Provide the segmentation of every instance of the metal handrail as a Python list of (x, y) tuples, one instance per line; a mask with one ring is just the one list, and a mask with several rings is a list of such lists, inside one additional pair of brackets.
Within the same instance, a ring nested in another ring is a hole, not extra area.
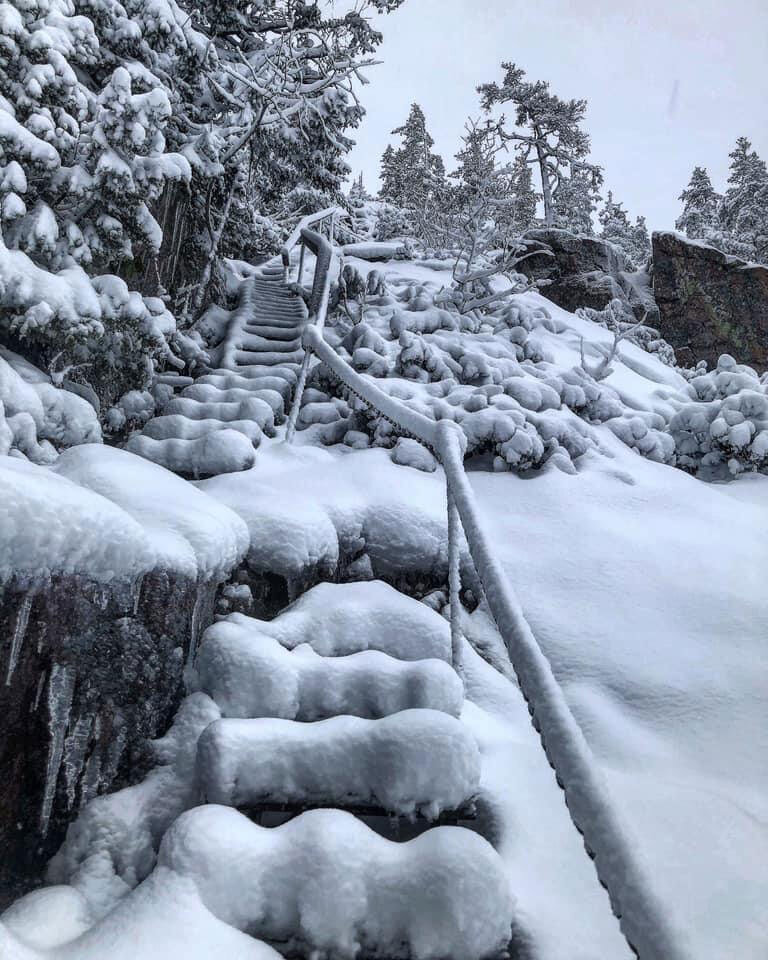
[(608, 788), (558, 682), (489, 543), (463, 463), (466, 441), (460, 426), (451, 420), (433, 421), (389, 395), (349, 366), (323, 339), (320, 327), (308, 324), (301, 339), (306, 353), (302, 380), (294, 398), (287, 439), (292, 440), (311, 353), (359, 399), (394, 425), (401, 433), (417, 439), (433, 450), (445, 471), (448, 508), (448, 547), (451, 632), (454, 667), (461, 672), (459, 536), (461, 529), (489, 607), (505, 644), (535, 728), (564, 795), (572, 822), (579, 831), (628, 944), (641, 960), (690, 960), (691, 955), (649, 883), (646, 874), (610, 802)]
[[(291, 254), (296, 245), (302, 242), (303, 232), (314, 226), (321, 226), (327, 221), (331, 221), (328, 239), (332, 240), (335, 223), (336, 219), (348, 217), (348, 212), (343, 208), (336, 205), (306, 216), (300, 220), (286, 240), (281, 249), (281, 257), (285, 272), (286, 282), (289, 277)], [(303, 271), (304, 246), (303, 243), (300, 256), (299, 275), (298, 283), (301, 284), (301, 275)]]
[[(304, 250), (308, 247), (315, 255), (316, 261), (312, 292), (310, 296), (308, 325), (305, 329), (315, 331), (320, 337), (325, 323), (332, 281), (330, 267), (333, 257), (332, 232), (336, 214), (332, 214), (330, 221), (330, 238), (326, 239), (321, 234), (306, 227), (301, 227), (300, 234), (302, 245), (302, 258), (299, 269), (299, 284), (301, 277), (301, 271)], [(307, 378), (311, 356), (310, 352), (305, 349), (286, 430), (286, 440), (290, 443), (293, 439)]]

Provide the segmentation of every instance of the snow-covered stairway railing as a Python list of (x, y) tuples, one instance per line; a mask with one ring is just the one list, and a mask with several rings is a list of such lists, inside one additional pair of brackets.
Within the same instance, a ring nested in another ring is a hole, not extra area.
[(291, 254), (296, 246), (300, 245), (298, 272), (296, 283), (301, 285), (303, 273), (305, 254), (307, 244), (304, 232), (314, 227), (316, 233), (322, 236), (323, 232), (327, 233), (328, 239), (332, 244), (336, 221), (342, 218), (348, 217), (347, 211), (340, 207), (333, 206), (304, 217), (296, 226), (287, 239), (281, 250), (281, 256), (287, 283), (290, 279)]
[[(571, 819), (582, 836), (627, 942), (641, 960), (685, 960), (690, 957), (670, 923), (669, 912), (656, 896), (643, 866), (610, 802), (607, 787), (584, 736), (567, 703), (562, 690), (525, 617), (520, 604), (491, 549), (463, 463), (465, 439), (461, 429), (452, 421), (432, 421), (391, 397), (353, 369), (324, 341), (320, 328), (307, 326), (301, 339), (308, 358), (313, 353), (353, 394), (392, 423), (401, 434), (413, 437), (431, 448), (445, 469), (449, 512), (449, 554), (453, 650), (459, 646), (459, 526), (463, 528), (470, 554), (491, 611), (505, 644), (542, 745), (564, 795)], [(293, 410), (301, 404), (298, 390)], [(454, 666), (460, 667), (454, 652)]]
[[(291, 250), (300, 237), (301, 247), (297, 284), (301, 284), (305, 249), (309, 248), (315, 254), (316, 260), (313, 285), (309, 307), (310, 316), (308, 324), (318, 331), (323, 329), (327, 311), (332, 281), (330, 267), (333, 257), (333, 235), (337, 218), (348, 215), (343, 209), (334, 207), (320, 212), (311, 217), (304, 218), (291, 235), (283, 248), (282, 254), (286, 283), (289, 279)], [(305, 351), (287, 427), (286, 436), (288, 442), (292, 442), (301, 405), (309, 367), (310, 353)], [(310, 229), (311, 224), (317, 226), (319, 231), (326, 227), (327, 238), (320, 232)]]

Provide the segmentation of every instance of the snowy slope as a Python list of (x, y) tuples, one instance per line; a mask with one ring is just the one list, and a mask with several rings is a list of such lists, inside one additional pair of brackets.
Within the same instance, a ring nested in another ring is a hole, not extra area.
[[(558, 309), (535, 293), (521, 296), (539, 352), (498, 407), (504, 416), (518, 413), (537, 430), (561, 429), (583, 440), (539, 470), (491, 472), (480, 457), (471, 463), (470, 478), (499, 557), (609, 784), (615, 807), (691, 955), (700, 960), (763, 960), (768, 942), (768, 826), (768, 652), (768, 593), (765, 589), (768, 477), (745, 473), (730, 483), (705, 483), (664, 462), (667, 441), (639, 442), (665, 432), (672, 419), (702, 396), (679, 372), (631, 343), (622, 343), (597, 405), (608, 403), (612, 416), (590, 422), (537, 386), (533, 365), (546, 370), (548, 388), (581, 362), (598, 364), (613, 340), (604, 328)], [(246, 549), (253, 570), (270, 570), (299, 585), (308, 570), (334, 571), (341, 557), (355, 556), (360, 577), (414, 572), (444, 578), (446, 562), (445, 480), (440, 469), (431, 474), (397, 465), (385, 449), (352, 449), (341, 434), (324, 450), (314, 445), (324, 424), (310, 419), (295, 448), (265, 440), (255, 469), (200, 482), (196, 492), (225, 507), (234, 553)], [(516, 685), (466, 647), (466, 701), (461, 718), (478, 742), (482, 764), (480, 788), (493, 813), (494, 843), (502, 855), (521, 920), (545, 960), (622, 960), (630, 955), (568, 815)], [(336, 587), (318, 587), (272, 624), (250, 621), (289, 648), (310, 641), (322, 656), (352, 655), (377, 630), (406, 657), (412, 637), (388, 622), (416, 601), (375, 604), (375, 584), (365, 584), (362, 605), (348, 592), (347, 618), (328, 613)], [(148, 827), (163, 790), (178, 794), (177, 812), (190, 804), (188, 756), (178, 769), (156, 768), (152, 789), (135, 788), (147, 810), (128, 804), (114, 834), (109, 802), (84, 821), (83, 848), (68, 854), (83, 857), (97, 834), (114, 861), (128, 848), (136, 862), (150, 863), (162, 827)], [(145, 529), (162, 519), (133, 505), (129, 491), (112, 492), (117, 465), (104, 462), (107, 479), (98, 479), (72, 450), (72, 478), (108, 496)], [(410, 379), (393, 368), (393, 339), (383, 346), (390, 376), (376, 375), (377, 384), (417, 408), (436, 410), (429, 382)], [(361, 273), (380, 268), (401, 291), (415, 280), (441, 287), (445, 277), (423, 265), (400, 262), (382, 267), (357, 260)], [(482, 607), (464, 621), (471, 644), (498, 663), (501, 640)], [(729, 390), (764, 396), (764, 384), (744, 372), (724, 370), (722, 390), (700, 404), (720, 404)], [(161, 891), (203, 926), (215, 923), (175, 877)], [(516, 369), (510, 339), (483, 332), (483, 349), (501, 371)], [(132, 902), (146, 912), (147, 925), (159, 922), (147, 904), (157, 871), (110, 917), (125, 924)], [(200, 692), (193, 703), (214, 707), (194, 728), (191, 743), (219, 712)], [(390, 329), (393, 302), (370, 320), (373, 329)], [(162, 524), (182, 533), (183, 508)], [(404, 311), (435, 319), (426, 296), (421, 308)], [(448, 346), (454, 333), (437, 330), (435, 336)], [(546, 423), (532, 406), (548, 403)], [(442, 623), (440, 641), (448, 648), (448, 626)], [(716, 373), (702, 386), (715, 389)], [(442, 655), (419, 649), (415, 657)]]

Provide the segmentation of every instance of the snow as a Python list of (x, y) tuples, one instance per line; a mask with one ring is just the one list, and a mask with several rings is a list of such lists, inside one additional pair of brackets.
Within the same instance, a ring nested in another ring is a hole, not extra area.
[(400, 437), (392, 450), (391, 456), (393, 463), (412, 467), (421, 471), (430, 473), (435, 471), (437, 467), (437, 462), (432, 454), (418, 441), (408, 438)]
[(49, 376), (14, 352), (0, 347), (0, 397), (8, 417), (21, 412), (29, 413), (34, 420), (37, 433), (40, 439), (49, 441), (59, 448), (101, 440), (101, 432), (96, 411), (87, 401), (67, 390), (58, 388), (53, 385)]
[(206, 424), (206, 430), (201, 436), (188, 438), (169, 438), (157, 439), (139, 434), (133, 434), (126, 445), (126, 450), (171, 471), (182, 473), (191, 473), (195, 478), (249, 469), (254, 465), (256, 457), (252, 442), (239, 430), (227, 428), (228, 424), (207, 420), (196, 422)]
[(341, 249), (343, 256), (370, 262), (389, 261), (402, 256), (406, 252), (403, 244), (395, 242), (360, 242), (344, 245)]
[(140, 524), (117, 505), (61, 475), (18, 459), (0, 456), (0, 528), (4, 532), (0, 542), (0, 583), (15, 575), (30, 580), (43, 580), (52, 573), (82, 574), (103, 583), (115, 580), (134, 581), (155, 565), (155, 552), (149, 537)]
[(309, 590), (283, 612), (271, 621), (260, 621), (233, 613), (230, 620), (274, 638), (290, 649), (307, 642), (321, 656), (342, 656), (368, 649), (378, 650), (398, 659), (414, 661), (433, 658), (450, 662), (450, 634), (447, 622), (427, 606), (402, 594), (382, 581), (344, 584), (322, 583)]
[(185, 481), (156, 465), (122, 450), (98, 445), (84, 445), (64, 451), (53, 468), (57, 475), (67, 478), (109, 499), (123, 510), (143, 528), (153, 547), (157, 565), (203, 581), (219, 581), (239, 562), (247, 547), (247, 532), (242, 521), (230, 511)]
[(457, 810), (476, 795), (479, 778), (479, 755), (472, 735), (456, 719), (437, 710), (412, 709), (374, 720), (341, 715), (309, 724), (281, 719), (223, 719), (210, 725), (201, 736), (198, 747), (198, 773), (205, 801), (233, 806), (253, 806), (265, 801), (320, 806), (351, 805), (376, 806), (398, 815), (422, 814), (433, 820), (444, 810)]
[(309, 644), (301, 644), (289, 652), (276, 640), (261, 633), (245, 618), (230, 617), (209, 627), (203, 638), (196, 660), (200, 688), (215, 700), (224, 716), (239, 718), (278, 717), (291, 720), (312, 721), (339, 715), (379, 718), (410, 708), (429, 708), (457, 716), (461, 710), (463, 691), (461, 682), (455, 673), (444, 661), (434, 659), (401, 661), (379, 651), (371, 650), (333, 658), (318, 656)]
[(258, 466), (250, 471), (216, 477), (197, 483), (198, 488), (236, 512), (246, 523), (250, 532), (249, 565), (254, 571), (268, 571), (291, 580), (297, 580), (314, 567), (329, 571), (335, 568), (344, 552), (355, 546), (368, 554), (378, 575), (441, 571), (447, 562), (444, 485), (436, 476), (414, 471), (407, 487), (400, 483), (402, 469), (393, 464), (385, 450), (362, 451), (352, 450), (342, 459), (330, 452), (310, 446), (290, 446), (280, 443), (260, 448)]
[[(9, 960), (122, 960), (161, 960), (182, 956), (187, 960), (280, 960), (281, 955), (269, 946), (241, 932), (214, 916), (203, 902), (193, 878), (179, 875), (167, 868), (157, 871), (102, 920), (78, 936), (81, 915), (69, 913), (81, 908), (81, 899), (72, 888), (51, 888), (57, 892), (39, 903), (27, 902), (38, 894), (31, 894), (16, 903), (0, 917), (0, 953)], [(48, 943), (49, 949), (38, 949)], [(60, 924), (64, 914), (68, 918)]]
[[(768, 481), (755, 477), (746, 488), (704, 484), (674, 470), (636, 457), (617, 442), (603, 439), (613, 458), (595, 460), (575, 477), (551, 470), (528, 482), (509, 475), (469, 474), (498, 555), (610, 786), (612, 805), (636, 840), (635, 849), (676, 926), (685, 931), (690, 954), (706, 960), (730, 956), (758, 960), (768, 939), (764, 907), (768, 892), (764, 865), (768, 857), (768, 835), (760, 824), (766, 821), (768, 718), (764, 694), (768, 678), (764, 641), (768, 620), (762, 572), (768, 559), (764, 535)], [(536, 924), (562, 930), (562, 908), (577, 883), (573, 866), (558, 859), (557, 872), (567, 880), (540, 897)], [(564, 935), (551, 957), (573, 957), (575, 937)], [(521, 867), (526, 857), (520, 848), (514, 854)], [(606, 948), (596, 955), (616, 955)]]
[(256, 826), (234, 811), (210, 805), (193, 810), (179, 818), (164, 839), (158, 861), (183, 876), (192, 876), (203, 901), (212, 913), (236, 927), (278, 943), (294, 938), (312, 950), (350, 960), (362, 949), (367, 954), (417, 960), (479, 960), (500, 950), (508, 941), (513, 907), (508, 886), (492, 847), (477, 834), (455, 827), (438, 827), (406, 843), (393, 843), (380, 837), (348, 813), (323, 809), (309, 812), (280, 827), (269, 829)]

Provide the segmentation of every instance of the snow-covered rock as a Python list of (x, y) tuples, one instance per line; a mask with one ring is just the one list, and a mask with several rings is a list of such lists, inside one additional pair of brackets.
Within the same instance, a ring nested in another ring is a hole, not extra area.
[(64, 452), (53, 469), (58, 476), (64, 477), (116, 504), (143, 528), (155, 551), (155, 564), (191, 577), (215, 582), (236, 565), (247, 549), (247, 531), (242, 521), (229, 510), (188, 483), (153, 463), (116, 448), (93, 445), (83, 445)]

